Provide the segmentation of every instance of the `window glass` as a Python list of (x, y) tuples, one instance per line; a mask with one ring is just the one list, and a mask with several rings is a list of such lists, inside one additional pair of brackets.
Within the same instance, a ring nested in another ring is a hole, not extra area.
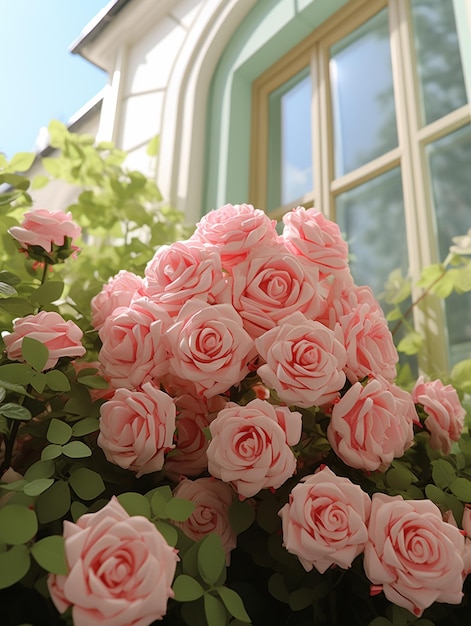
[(417, 69), (419, 80), (422, 104), (422, 123), (427, 124), (436, 120), (465, 104), (467, 100), (454, 14), (453, 7), (453, 0), (412, 0), (411, 7), (414, 37), (417, 61)]
[(333, 122), (335, 172), (338, 177), (361, 166), (398, 146), (392, 76), (387, 9), (384, 9), (357, 29), (330, 48), (330, 76)]
[[(467, 125), (427, 146), (430, 167), (440, 260), (445, 260), (454, 236), (466, 234), (471, 226), (471, 190), (469, 173), (471, 160), (471, 127)], [(471, 292), (461, 295), (453, 294), (445, 301), (447, 324), (450, 348), (450, 359), (452, 363), (462, 358), (469, 358), (471, 351)]]
[(361, 185), (338, 196), (336, 203), (336, 217), (341, 231), (346, 238), (349, 246), (350, 266), (356, 285), (369, 285), (377, 295), (382, 292), (390, 272), (396, 268), (401, 268), (405, 275), (408, 271), (408, 261), (401, 176), (399, 168), (395, 168)]
[(311, 100), (312, 88), (309, 68), (307, 68), (270, 95), (269, 104), (269, 115), (270, 119), (269, 128), (269, 179), (268, 200), (269, 210), (297, 199), (313, 190), (312, 143), (311, 108)]

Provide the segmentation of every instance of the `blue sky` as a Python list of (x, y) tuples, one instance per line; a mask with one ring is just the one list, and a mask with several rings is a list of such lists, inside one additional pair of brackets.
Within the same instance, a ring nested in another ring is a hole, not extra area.
[(31, 151), (40, 128), (47, 125), (54, 118), (66, 123), (73, 114), (93, 97), (106, 83), (106, 74), (79, 56), (71, 54), (68, 49), (71, 43), (76, 40), (87, 23), (107, 4), (109, 0), (0, 0), (0, 149), (9, 159), (18, 151)]

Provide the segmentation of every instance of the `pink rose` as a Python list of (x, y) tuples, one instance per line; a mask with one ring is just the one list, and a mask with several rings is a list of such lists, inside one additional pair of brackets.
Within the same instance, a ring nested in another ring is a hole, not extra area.
[(155, 620), (161, 619), (166, 614), (168, 598), (173, 598), (172, 584), (178, 559), (177, 552), (168, 545), (153, 523), (141, 516), (129, 516), (113, 495), (110, 502), (99, 511), (81, 516), (76, 523), (64, 521), (65, 556), (69, 569), (68, 575), (49, 575), (48, 586), (51, 598), (61, 613), (71, 606), (74, 626), (147, 626)]
[(244, 329), (241, 318), (230, 304), (211, 305), (195, 298), (187, 302), (181, 310), (174, 325), (169, 328), (166, 334), (167, 347), (170, 355), (169, 363), (170, 373), (193, 384), (198, 394), (210, 398), (229, 389), (233, 385), (238, 384), (249, 372), (248, 364), (254, 356), (254, 343)]
[(217, 246), (225, 267), (229, 267), (242, 261), (255, 246), (276, 241), (276, 221), (271, 219), (262, 211), (248, 204), (235, 205), (227, 204), (218, 209), (211, 211), (201, 218), (191, 239), (211, 244)]
[(207, 449), (209, 441), (204, 431), (215, 417), (218, 411), (224, 407), (226, 400), (220, 395), (205, 401), (201, 398), (196, 398), (187, 394), (175, 399), (177, 411), (175, 447), (166, 458), (164, 469), (166, 473), (177, 477), (186, 476), (197, 476), (207, 469)]
[(365, 547), (364, 566), (365, 572), (369, 580), (376, 585), (380, 585), (389, 601), (395, 604), (406, 608), (417, 616), (421, 615), (424, 610), (436, 601), (459, 605), (462, 598), (464, 538), (456, 527), (443, 521), (441, 513), (437, 506), (429, 500), (403, 500), (401, 496), (392, 497), (381, 493), (374, 493), (372, 500), (372, 507), (369, 525), (369, 540)]
[(385, 471), (393, 459), (402, 456), (413, 440), (413, 419), (416, 414), (413, 400), (409, 393), (390, 383), (379, 375), (365, 384), (355, 383), (333, 407), (331, 419), (327, 431), (328, 439), (333, 449), (342, 461), (351, 467), (372, 471), (376, 470)]
[(370, 374), (378, 373), (391, 382), (396, 378), (396, 364), (399, 360), (392, 336), (383, 313), (377, 308), (373, 308), (365, 302), (356, 307), (352, 312), (341, 317), (339, 321), (344, 337), (344, 342), (347, 352), (347, 367), (346, 371), (348, 379), (352, 382), (359, 380)]
[(275, 390), (282, 401), (289, 405), (307, 407), (325, 404), (335, 399), (344, 385), (346, 378), (343, 371), (346, 361), (345, 349), (338, 339), (338, 333), (330, 330), (318, 322), (308, 320), (300, 313), (295, 313), (282, 321), (279, 326), (265, 333), (255, 340), (256, 347), (266, 363), (258, 368), (257, 372), (266, 386)]
[(232, 268), (233, 288), (233, 304), (243, 319), (245, 328), (254, 339), (274, 327), (285, 317), (297, 311), (304, 314), (307, 319), (315, 319), (323, 309), (323, 292), (319, 284), (317, 271), (313, 268), (308, 269), (298, 258), (279, 245), (260, 246), (253, 249), (245, 261)]
[(86, 351), (81, 342), (83, 335), (82, 331), (73, 321), (65, 321), (59, 313), (55, 312), (41, 311), (40, 313), (15, 320), (13, 324), (13, 331), (3, 337), (7, 355), (10, 360), (22, 360), (22, 343), (24, 337), (32, 338), (42, 343), (49, 351), (49, 356), (44, 366), (43, 371), (54, 367), (60, 358), (65, 357), (73, 358), (83, 356)]
[(147, 295), (155, 302), (159, 304), (172, 316), (177, 314), (185, 302), (192, 298), (197, 298), (210, 304), (226, 302), (230, 302), (230, 293), (222, 270), (220, 257), (216, 248), (194, 241), (183, 241), (160, 247), (145, 268), (145, 287)]
[(283, 232), (283, 237), (286, 247), (295, 254), (300, 255), (317, 266), (321, 276), (333, 275), (339, 278), (345, 273), (349, 274), (348, 261), (348, 245), (342, 236), (338, 225), (325, 217), (321, 212), (314, 208), (307, 209), (299, 206), (283, 216), (284, 227)]
[(290, 446), (295, 445), (300, 440), (302, 424), (300, 412), (292, 412), (286, 407), (277, 407), (263, 400), (255, 399), (242, 407), (230, 401), (209, 426), (212, 438), (207, 451), (209, 472), (213, 476), (231, 484), (241, 496), (248, 498), (255, 495), (263, 488), (279, 488), (296, 471), (296, 459)]
[(39, 246), (48, 252), (51, 252), (54, 244), (60, 247), (66, 244), (66, 238), (75, 239), (79, 237), (81, 233), (81, 229), (73, 220), (70, 212), (66, 213), (60, 210), (54, 211), (50, 211), (46, 209), (35, 209), (24, 214), (24, 219), (20, 226), (15, 226), (9, 229), (9, 233), (24, 247), (31, 246)]
[(183, 522), (174, 522), (174, 524), (182, 529), (186, 535), (195, 541), (198, 541), (210, 533), (215, 533), (219, 536), (226, 555), (226, 564), (230, 565), (230, 553), (236, 546), (236, 535), (231, 526), (229, 518), (229, 508), (234, 498), (234, 492), (230, 485), (210, 477), (203, 477), (195, 480), (183, 479), (172, 492), (174, 497), (188, 500), (194, 503), (195, 509), (188, 519)]
[(356, 308), (362, 304), (367, 304), (370, 310), (370, 314), (377, 314), (384, 317), (384, 314), (370, 287), (366, 286), (356, 286), (352, 280), (347, 283), (345, 283), (337, 279), (329, 283), (328, 290), (325, 302), (325, 309), (319, 320), (333, 330), (337, 324), (341, 317), (352, 313)]
[(369, 496), (347, 478), (336, 476), (327, 466), (312, 475), (305, 477), (295, 486), (290, 495), (289, 502), (278, 512), (282, 519), (283, 531), (283, 543), (288, 552), (296, 555), (307, 572), (314, 567), (323, 574), (333, 564), (349, 569), (355, 557), (362, 553), (368, 538), (367, 525), (370, 513), (371, 503)]
[(103, 287), (100, 293), (93, 297), (91, 301), (92, 325), (97, 331), (101, 328), (108, 317), (119, 307), (128, 307), (132, 301), (144, 296), (143, 279), (131, 272), (122, 270), (109, 280)]
[(450, 454), (452, 442), (458, 441), (462, 432), (464, 425), (465, 410), (461, 404), (456, 389), (450, 384), (446, 385), (440, 380), (425, 382), (424, 377), (420, 375), (411, 394), (415, 403), (421, 405), (426, 415), (424, 423), (430, 434), (430, 445), (432, 449), (440, 450), (446, 455)]
[(100, 428), (97, 443), (103, 450), (107, 460), (123, 468), (137, 472), (137, 477), (161, 470), (163, 466), (165, 453), (173, 447), (173, 437), (175, 429), (175, 419), (176, 411), (173, 399), (148, 381), (139, 392), (126, 389), (118, 389), (112, 398), (101, 406)]
[(124, 387), (130, 389), (136, 388), (146, 382), (163, 376), (168, 371), (167, 353), (162, 342), (162, 336), (165, 330), (170, 324), (170, 319), (167, 313), (160, 307), (144, 297), (132, 302), (129, 307), (119, 307), (106, 319), (104, 324), (99, 331), (99, 336), (102, 342), (102, 346), (98, 356), (103, 374), (114, 388)]

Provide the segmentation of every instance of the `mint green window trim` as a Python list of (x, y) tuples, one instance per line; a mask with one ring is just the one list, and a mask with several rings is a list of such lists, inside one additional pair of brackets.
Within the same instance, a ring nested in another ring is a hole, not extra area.
[(251, 132), (252, 82), (299, 43), (328, 18), (346, 4), (348, 0), (274, 0), (259, 0), (238, 27), (222, 55), (213, 77), (210, 91), (206, 132), (206, 161), (205, 184), (202, 203), (203, 213), (229, 202), (242, 203), (247, 201), (249, 192), (249, 167)]

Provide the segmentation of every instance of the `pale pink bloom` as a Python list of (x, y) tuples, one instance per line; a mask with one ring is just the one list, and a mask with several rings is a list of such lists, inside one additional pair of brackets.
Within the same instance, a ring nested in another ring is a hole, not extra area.
[(359, 380), (370, 374), (378, 373), (391, 382), (396, 378), (396, 365), (398, 361), (398, 354), (386, 320), (379, 308), (375, 308), (365, 302), (356, 307), (351, 313), (341, 316), (339, 320), (343, 335), (343, 342), (347, 351), (347, 361), (346, 370), (347, 378), (352, 382)]
[(193, 480), (183, 479), (172, 492), (174, 497), (191, 501), (195, 506), (194, 511), (186, 521), (173, 523), (182, 529), (186, 535), (195, 541), (198, 541), (211, 533), (217, 534), (221, 540), (222, 545), (226, 555), (226, 564), (230, 565), (230, 553), (236, 546), (236, 534), (232, 528), (229, 517), (229, 508), (234, 498), (235, 494), (230, 485), (210, 477), (204, 477)]
[(463, 513), (462, 523), (462, 527), (466, 535), (465, 541), (464, 566), (464, 572), (465, 576), (471, 573), (471, 510), (470, 505), (465, 505)]
[(347, 478), (337, 476), (325, 465), (313, 475), (307, 476), (293, 488), (288, 503), (278, 512), (282, 519), (283, 531), (283, 544), (288, 551), (297, 556), (307, 572), (314, 567), (323, 574), (330, 566), (337, 565), (345, 569), (350, 568), (352, 562), (364, 549), (368, 536), (367, 525), (370, 513), (371, 503), (369, 496)]
[(422, 406), (426, 416), (424, 423), (426, 428), (431, 433), (429, 442), (432, 449), (440, 450), (446, 455), (450, 454), (452, 442), (458, 441), (462, 432), (464, 425), (465, 410), (461, 404), (457, 391), (451, 384), (445, 385), (438, 379), (433, 381), (425, 382), (424, 377), (420, 376), (417, 381), (412, 392), (414, 402)]
[(377, 314), (384, 317), (383, 312), (373, 293), (372, 289), (368, 286), (359, 286), (354, 284), (353, 279), (347, 282), (343, 282), (336, 279), (330, 283), (327, 292), (325, 303), (325, 310), (318, 320), (328, 326), (329, 328), (334, 329), (342, 317), (350, 314), (360, 305), (367, 304), (369, 308), (370, 314)]
[(209, 426), (212, 438), (207, 451), (209, 472), (213, 476), (231, 484), (240, 495), (247, 498), (255, 495), (262, 489), (279, 487), (296, 471), (296, 459), (290, 446), (298, 444), (301, 434), (302, 422), (300, 413), (291, 411), (286, 407), (274, 406), (263, 400), (256, 399), (243, 406), (230, 402), (219, 413), (216, 419)]
[(52, 251), (53, 244), (58, 246), (62, 246), (66, 243), (64, 238), (77, 239), (81, 233), (81, 228), (73, 220), (70, 212), (66, 213), (60, 210), (54, 211), (50, 211), (46, 209), (35, 209), (24, 214), (24, 219), (20, 226), (11, 227), (8, 232), (24, 247), (31, 246), (39, 246), (48, 252)]
[(173, 440), (176, 412), (174, 401), (170, 396), (156, 387), (152, 383), (148, 382), (143, 385), (141, 390), (118, 389), (112, 398), (101, 406), (100, 431), (97, 442), (103, 450), (107, 460), (123, 468), (136, 472), (138, 476), (162, 470), (166, 453), (174, 447)]
[(174, 323), (166, 332), (166, 343), (170, 358), (169, 363), (170, 373), (193, 384), (198, 394), (208, 398), (224, 392), (245, 378), (249, 371), (248, 365), (255, 354), (253, 341), (245, 331), (240, 317), (231, 304), (210, 305), (196, 298), (190, 300), (183, 306)]
[(302, 256), (318, 268), (321, 277), (332, 275), (341, 278), (345, 273), (349, 274), (348, 263), (348, 245), (342, 236), (338, 225), (328, 219), (318, 210), (314, 208), (307, 209), (299, 206), (283, 216), (283, 237), (286, 247), (295, 254)]
[(110, 278), (99, 293), (91, 299), (92, 326), (97, 330), (101, 328), (108, 317), (119, 307), (128, 307), (132, 301), (145, 295), (142, 278), (131, 272), (121, 270), (115, 276)]
[(257, 372), (265, 385), (275, 390), (282, 401), (289, 405), (307, 407), (326, 404), (337, 398), (346, 380), (344, 369), (346, 362), (346, 354), (344, 346), (340, 342), (341, 336), (318, 322), (306, 319), (301, 313), (295, 313), (280, 322), (279, 326), (265, 333), (255, 340), (256, 347), (266, 363), (258, 368)]
[(49, 356), (44, 366), (43, 371), (54, 367), (60, 358), (65, 357), (73, 358), (83, 356), (86, 351), (81, 342), (83, 335), (82, 330), (72, 321), (65, 321), (59, 313), (51, 311), (42, 311), (37, 314), (16, 319), (13, 324), (13, 331), (3, 336), (7, 357), (11, 360), (23, 361), (22, 352), (22, 345), (24, 337), (35, 339), (44, 345), (49, 350)]
[(62, 612), (72, 605), (73, 626), (147, 626), (155, 620), (161, 619), (166, 614), (168, 599), (174, 597), (172, 585), (178, 559), (176, 550), (170, 547), (152, 522), (141, 516), (129, 516), (114, 495), (110, 502), (99, 511), (81, 516), (76, 523), (64, 521), (65, 556), (69, 569), (68, 575), (48, 575), (48, 586), (51, 597), (58, 610)]
[(226, 403), (224, 397), (218, 395), (206, 401), (202, 398), (196, 398), (187, 394), (175, 399), (177, 411), (175, 447), (166, 458), (164, 468), (167, 474), (177, 477), (184, 476), (197, 476), (207, 469), (207, 448), (210, 442), (204, 431), (216, 416), (218, 411), (224, 407)]
[(191, 239), (211, 244), (218, 247), (225, 269), (242, 261), (253, 248), (261, 244), (269, 244), (276, 241), (276, 221), (271, 219), (262, 211), (248, 204), (226, 204), (218, 209), (211, 211), (202, 217)]
[(129, 307), (119, 307), (107, 319), (99, 331), (99, 337), (103, 343), (98, 356), (103, 374), (114, 388), (124, 387), (130, 389), (137, 388), (145, 382), (161, 378), (168, 370), (168, 356), (162, 341), (162, 335), (170, 324), (170, 318), (166, 312), (147, 298), (143, 297), (132, 302)]
[(352, 467), (369, 471), (385, 471), (394, 458), (401, 457), (410, 446), (413, 440), (413, 422), (416, 412), (412, 398), (409, 393), (390, 383), (378, 375), (375, 379), (371, 379), (364, 385), (358, 382), (353, 385), (338, 402), (333, 405), (332, 415), (327, 430), (328, 439), (334, 451), (344, 463)]
[(459, 604), (462, 599), (464, 538), (455, 526), (443, 520), (441, 512), (435, 504), (429, 500), (403, 500), (401, 496), (391, 496), (381, 493), (374, 493), (372, 500), (372, 507), (369, 524), (369, 539), (365, 547), (364, 568), (368, 579), (375, 585), (381, 585), (387, 599), (394, 604), (404, 607), (419, 617), (426, 608), (435, 602), (443, 602), (451, 604)]
[(179, 311), (185, 302), (192, 298), (197, 298), (210, 304), (226, 302), (230, 302), (230, 292), (222, 270), (221, 261), (218, 250), (214, 247), (192, 240), (174, 243), (160, 247), (145, 268), (145, 287), (147, 295), (155, 302), (161, 305), (170, 315), (175, 316)]
[(313, 267), (308, 270), (299, 258), (279, 245), (260, 246), (253, 249), (245, 261), (232, 268), (233, 305), (242, 317), (247, 331), (254, 339), (274, 327), (284, 318), (294, 312), (303, 313), (307, 319), (315, 319), (323, 309), (323, 290), (320, 284), (317, 270)]

